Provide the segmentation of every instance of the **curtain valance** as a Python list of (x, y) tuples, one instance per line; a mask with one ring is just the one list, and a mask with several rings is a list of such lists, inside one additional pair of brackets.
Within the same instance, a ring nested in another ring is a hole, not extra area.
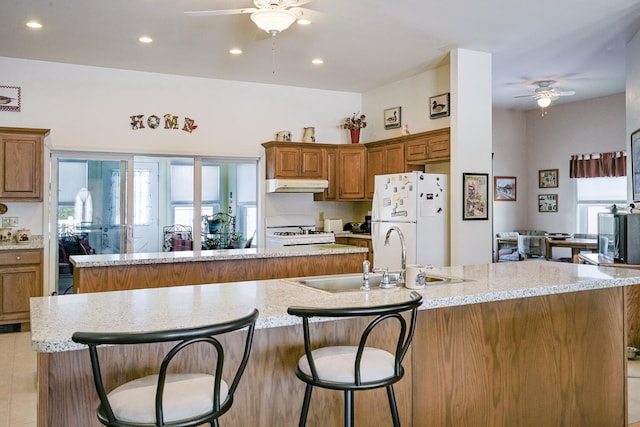
[(627, 175), (626, 169), (627, 157), (625, 151), (612, 152), (595, 154), (586, 154), (572, 155), (570, 162), (570, 178), (583, 178), (606, 177), (619, 177)]

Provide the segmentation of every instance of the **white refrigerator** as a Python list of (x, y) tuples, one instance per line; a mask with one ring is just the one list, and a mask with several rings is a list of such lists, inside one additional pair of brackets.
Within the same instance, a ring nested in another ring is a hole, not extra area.
[(406, 244), (407, 264), (431, 265), (437, 267), (448, 266), (450, 262), (449, 227), (449, 205), (448, 176), (444, 174), (428, 174), (420, 172), (410, 172), (375, 176), (375, 181), (371, 228), (374, 262), (374, 268), (388, 267), (391, 272), (401, 269), (401, 247), (399, 235), (394, 230), (390, 235), (389, 246), (384, 245), (386, 233), (394, 225), (403, 232)]

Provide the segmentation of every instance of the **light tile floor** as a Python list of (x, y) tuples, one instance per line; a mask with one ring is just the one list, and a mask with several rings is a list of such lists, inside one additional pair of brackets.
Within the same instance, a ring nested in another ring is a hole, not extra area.
[(640, 422), (640, 359), (636, 358), (635, 360), (628, 360), (628, 402), (629, 424), (633, 423)]
[(30, 332), (22, 332), (18, 333), (0, 333), (0, 427), (36, 427), (37, 411), (36, 354), (31, 348), (31, 337)]
[[(21, 332), (19, 333), (0, 333), (0, 427), (36, 427), (37, 409), (36, 360), (36, 353), (31, 349), (30, 332)], [(628, 361), (629, 424), (640, 422), (640, 359)]]

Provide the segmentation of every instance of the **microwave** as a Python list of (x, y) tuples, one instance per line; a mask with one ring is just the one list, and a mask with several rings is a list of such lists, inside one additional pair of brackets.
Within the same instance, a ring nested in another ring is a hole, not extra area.
[(640, 265), (640, 214), (630, 214), (623, 211), (598, 213), (598, 254), (609, 262), (636, 265)]

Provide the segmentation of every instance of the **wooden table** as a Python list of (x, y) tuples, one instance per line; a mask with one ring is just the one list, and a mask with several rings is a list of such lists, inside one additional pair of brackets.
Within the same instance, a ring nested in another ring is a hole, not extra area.
[(571, 248), (572, 252), (572, 261), (575, 263), (579, 263), (578, 256), (581, 250), (597, 250), (598, 246), (598, 239), (577, 238), (559, 239), (547, 238), (545, 242), (546, 248), (546, 259), (549, 260), (552, 258), (552, 251), (553, 247), (562, 247)]

